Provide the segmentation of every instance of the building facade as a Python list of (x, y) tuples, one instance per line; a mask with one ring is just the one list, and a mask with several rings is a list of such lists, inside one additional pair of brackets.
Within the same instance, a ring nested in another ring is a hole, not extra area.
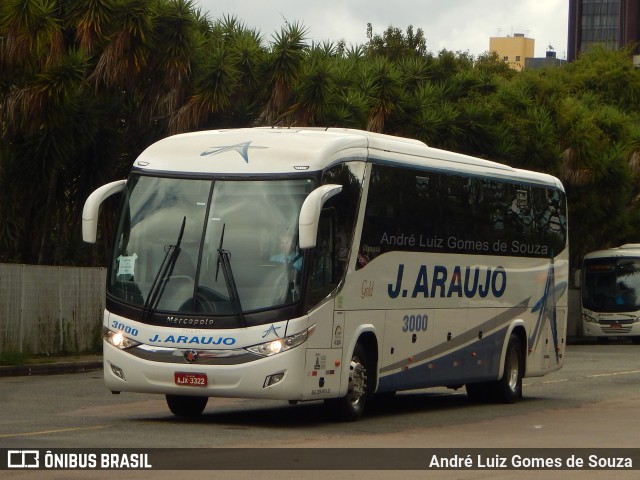
[(550, 47), (546, 52), (545, 57), (533, 58), (529, 57), (525, 59), (525, 70), (552, 67), (558, 67), (566, 63), (568, 61), (563, 59), (558, 59), (555, 51)]
[(500, 37), (491, 37), (490, 42), (489, 51), (497, 53), (498, 57), (508, 63), (511, 68), (520, 71), (524, 68), (526, 58), (534, 57), (535, 40), (527, 37), (523, 34), (516, 34), (512, 36)]
[(640, 41), (640, 1), (636, 0), (569, 0), (568, 51), (567, 57), (569, 61), (573, 61), (592, 44), (604, 44), (607, 48), (616, 49), (633, 46), (635, 55), (640, 53), (638, 45)]

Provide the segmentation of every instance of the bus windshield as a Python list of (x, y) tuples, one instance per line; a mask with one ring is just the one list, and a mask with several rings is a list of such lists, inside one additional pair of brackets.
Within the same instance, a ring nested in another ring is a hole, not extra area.
[(640, 258), (621, 257), (619, 258), (602, 258), (585, 261), (582, 294), (582, 300), (585, 308), (601, 312), (611, 312), (632, 311), (640, 309)]
[(148, 312), (155, 311), (213, 315), (238, 314), (232, 302), (236, 294), (242, 311), (262, 310), (296, 302), (301, 297), (299, 288), (302, 256), (297, 247), (297, 225), (301, 204), (314, 187), (314, 180), (307, 178), (264, 180), (235, 180), (183, 179), (133, 175), (127, 182), (127, 194), (118, 227), (108, 286), (109, 294), (118, 300)]

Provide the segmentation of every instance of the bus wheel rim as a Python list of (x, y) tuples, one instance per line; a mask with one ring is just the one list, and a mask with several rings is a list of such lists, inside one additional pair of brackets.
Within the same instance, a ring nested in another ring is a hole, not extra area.
[(350, 363), (350, 371), (348, 392), (347, 396), (351, 404), (355, 406), (359, 403), (365, 394), (366, 374), (365, 367), (357, 357), (353, 357)]
[(507, 371), (508, 379), (508, 386), (511, 391), (516, 391), (518, 383), (519, 375), (519, 365), (517, 351), (513, 350), (509, 353), (508, 364), (508, 373)]

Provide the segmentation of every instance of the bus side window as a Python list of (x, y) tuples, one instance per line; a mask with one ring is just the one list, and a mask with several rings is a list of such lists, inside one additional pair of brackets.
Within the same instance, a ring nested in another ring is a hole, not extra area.
[(341, 192), (328, 200), (325, 204), (320, 216), (318, 229), (317, 240), (312, 262), (308, 287), (307, 307), (311, 308), (325, 298), (334, 291), (341, 281), (347, 269), (361, 192), (362, 181), (365, 166), (363, 162), (352, 161), (335, 165), (323, 173), (322, 184), (340, 184), (343, 188)]
[(342, 275), (336, 268), (335, 259), (337, 255), (336, 249), (335, 226), (335, 209), (324, 209), (321, 214), (318, 229), (318, 236), (309, 282), (309, 291), (308, 302), (310, 306), (317, 304), (334, 290)]

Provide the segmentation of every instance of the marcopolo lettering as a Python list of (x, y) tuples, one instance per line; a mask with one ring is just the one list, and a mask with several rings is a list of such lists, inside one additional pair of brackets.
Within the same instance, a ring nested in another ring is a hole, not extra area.
[(166, 323), (172, 325), (198, 326), (209, 326), (214, 325), (215, 321), (214, 319), (208, 318), (184, 317), (168, 316), (166, 318)]
[(169, 343), (205, 345), (232, 345), (236, 343), (236, 339), (231, 337), (196, 336), (176, 335), (166, 335), (164, 338), (156, 334), (154, 337), (149, 339), (149, 342), (154, 343), (162, 342), (165, 343)]
[(493, 268), (469, 267), (455, 266), (452, 271), (441, 265), (435, 265), (431, 269), (426, 265), (420, 265), (415, 280), (405, 283), (404, 278), (405, 264), (399, 264), (396, 282), (395, 284), (388, 284), (388, 294), (390, 298), (407, 297), (410, 293), (411, 298), (424, 297), (424, 298), (477, 297), (484, 298), (490, 295), (497, 298), (503, 295), (507, 286), (507, 275), (505, 269), (500, 266)]

